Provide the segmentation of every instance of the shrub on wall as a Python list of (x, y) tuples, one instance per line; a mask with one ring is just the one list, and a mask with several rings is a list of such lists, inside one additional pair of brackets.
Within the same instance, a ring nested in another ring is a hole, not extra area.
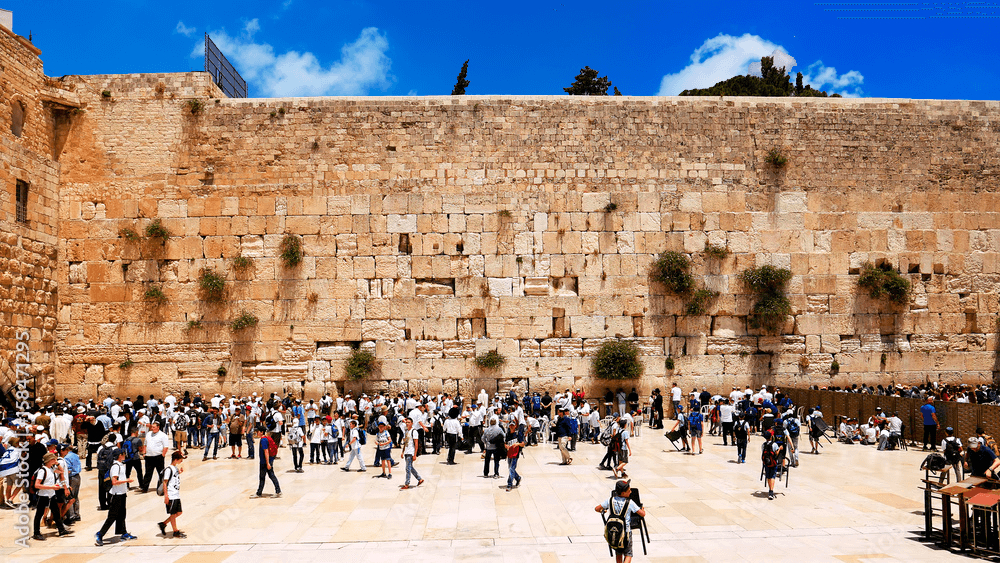
[(751, 268), (743, 271), (740, 275), (740, 279), (757, 298), (748, 316), (748, 323), (751, 328), (760, 328), (769, 333), (777, 333), (784, 325), (785, 321), (792, 311), (790, 302), (785, 294), (785, 287), (792, 277), (792, 272), (787, 269), (767, 265), (756, 268)]
[(163, 292), (161, 287), (157, 285), (152, 285), (144, 291), (144, 300), (159, 305), (167, 304), (168, 299), (165, 293)]
[(864, 263), (857, 285), (867, 290), (871, 299), (880, 299), (885, 298), (896, 304), (907, 304), (911, 286), (909, 281), (887, 263), (883, 263), (878, 266), (874, 266), (870, 263)]
[(258, 325), (258, 318), (250, 312), (244, 310), (237, 318), (233, 320), (230, 326), (233, 331), (239, 331)]
[(159, 239), (161, 245), (165, 245), (170, 236), (170, 232), (162, 223), (160, 219), (156, 219), (146, 227), (145, 232), (146, 237), (150, 239)]
[(186, 102), (187, 107), (191, 114), (198, 114), (204, 109), (205, 103), (198, 99), (191, 99)]
[(232, 259), (232, 266), (235, 270), (240, 272), (244, 272), (248, 270), (253, 267), (254, 263), (253, 258), (240, 255), (238, 255)]
[(298, 236), (289, 234), (285, 236), (280, 245), (280, 256), (285, 267), (292, 268), (296, 266), (301, 262), (303, 254), (302, 249), (301, 240)]
[(765, 162), (777, 168), (783, 168), (787, 163), (787, 158), (776, 148), (771, 148), (765, 158)]
[(376, 366), (376, 359), (375, 354), (367, 350), (356, 349), (353, 350), (344, 367), (345, 373), (350, 379), (354, 380), (363, 379), (372, 373)]
[(718, 296), (717, 292), (705, 289), (701, 289), (694, 292), (690, 301), (685, 306), (685, 314), (695, 316), (700, 315), (704, 315), (707, 311), (708, 304)]
[(479, 368), (486, 369), (496, 369), (502, 366), (506, 362), (506, 358), (496, 350), (492, 350), (484, 354), (477, 356), (474, 361)]
[(705, 255), (711, 258), (720, 260), (724, 259), (728, 256), (729, 252), (725, 246), (716, 246), (711, 244), (707, 244), (704, 250)]
[(199, 287), (203, 300), (212, 303), (221, 303), (225, 298), (225, 278), (213, 270), (205, 268), (201, 270), (199, 277)]
[(677, 295), (685, 295), (691, 292), (694, 286), (694, 279), (688, 272), (690, 264), (688, 258), (680, 252), (668, 251), (661, 254), (654, 263), (652, 277), (664, 286), (668, 292)]
[(633, 341), (618, 341), (605, 342), (596, 353), (593, 360), (593, 371), (598, 378), (615, 380), (626, 379), (633, 379), (641, 377), (643, 373), (643, 365), (639, 360), (639, 350)]
[(118, 234), (120, 238), (122, 238), (131, 243), (137, 242), (141, 240), (141, 236), (134, 230), (126, 227), (119, 230)]

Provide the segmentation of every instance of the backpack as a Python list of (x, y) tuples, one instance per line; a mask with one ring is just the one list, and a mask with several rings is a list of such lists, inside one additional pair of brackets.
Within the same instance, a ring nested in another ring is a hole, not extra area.
[(366, 436), (367, 433), (364, 429), (358, 428), (358, 444), (361, 445), (366, 445), (367, 441)]
[(532, 406), (535, 411), (538, 411), (541, 407), (541, 398), (537, 396), (536, 396), (532, 398)]
[(622, 448), (623, 444), (621, 430), (612, 436), (610, 444), (612, 452), (620, 452)]
[(29, 485), (29, 492), (32, 494), (37, 494), (38, 490), (36, 486), (36, 481), (40, 478), (43, 482), (47, 476), (48, 469), (44, 466), (40, 466), (36, 471)]
[(748, 433), (743, 421), (738, 421), (735, 425), (733, 429), (733, 433), (735, 438), (738, 442), (746, 442), (748, 438)]
[(626, 499), (620, 511), (615, 513), (613, 501), (614, 497), (609, 501), (610, 515), (605, 523), (605, 528), (604, 537), (610, 547), (616, 550), (623, 550), (627, 548), (629, 539), (629, 528), (625, 518), (630, 505), (631, 499)]
[(134, 442), (138, 440), (138, 436), (128, 438), (128, 439), (123, 442), (123, 448), (126, 454), (126, 461), (133, 461), (138, 452), (138, 448), (136, 446)]
[(366, 430), (368, 434), (376, 435), (378, 432), (378, 423), (377, 418), (373, 418), (369, 423)]
[(506, 457), (506, 449), (505, 436), (503, 432), (499, 432), (491, 441), (491, 443), (494, 447), (496, 451), (496, 455), (502, 457)]
[(931, 453), (925, 458), (920, 467), (921, 470), (928, 470), (938, 472), (943, 470), (948, 464), (944, 456), (937, 453)]
[(100, 477), (104, 478), (108, 478), (111, 467), (114, 462), (113, 455), (114, 447), (104, 446), (98, 454), (97, 459), (97, 467)]
[(703, 417), (701, 413), (696, 411), (688, 416), (691, 429), (695, 431), (700, 431), (702, 428)]
[(961, 459), (960, 452), (961, 448), (957, 438), (945, 439), (946, 444), (944, 451), (944, 455), (947, 462), (950, 464), (960, 463)]
[(792, 438), (797, 438), (800, 434), (800, 426), (797, 420), (793, 418), (791, 418), (786, 421), (786, 428)]
[(160, 473), (160, 478), (156, 488), (156, 492), (157, 496), (164, 496), (167, 483), (169, 478), (173, 478), (173, 474), (168, 478), (166, 475), (167, 470), (172, 468), (172, 466), (169, 466)]

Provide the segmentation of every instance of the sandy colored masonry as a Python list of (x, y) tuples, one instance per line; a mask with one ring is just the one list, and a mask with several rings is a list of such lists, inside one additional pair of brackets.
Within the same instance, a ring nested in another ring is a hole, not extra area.
[[(45, 397), (180, 392), (305, 392), (306, 396), (362, 390), (457, 391), (586, 387), (592, 395), (605, 387), (591, 377), (589, 355), (608, 338), (634, 338), (641, 347), (646, 375), (637, 385), (642, 393), (679, 377), (684, 387), (742, 384), (839, 385), (866, 382), (987, 382), (998, 373), (997, 319), (1000, 266), (1000, 102), (986, 101), (624, 97), (432, 97), (225, 99), (205, 73), (45, 77), (36, 48), (0, 30), (4, 79), (0, 85), (0, 349), (0, 383), (10, 388), (14, 329), (30, 328), (36, 390)], [(735, 276), (745, 268), (765, 263), (790, 268), (793, 314), (779, 336), (762, 335), (746, 326), (752, 298)], [(683, 315), (683, 302), (649, 280), (650, 263), (666, 249), (689, 253), (697, 285), (721, 293), (704, 316)], [(888, 261), (912, 281), (909, 304), (894, 308), (858, 293), (858, 270), (864, 262)], [(381, 368), (365, 383), (346, 381), (341, 368), (350, 348), (374, 349)], [(202, 300), (196, 280), (204, 268), (226, 276), (227, 298), (216, 306)], [(278, 247), (288, 234), (300, 237), (305, 255), (297, 268), (283, 267)], [(155, 219), (169, 230), (169, 240), (130, 241), (120, 235), (124, 228), (143, 234)], [(15, 180), (30, 183), (27, 224), (15, 219)], [(494, 348), (508, 359), (502, 370), (479, 370), (472, 358)], [(229, 325), (244, 310), (260, 320), (254, 328), (234, 332)], [(16, 102), (27, 117), (20, 138), (10, 128)], [(764, 163), (770, 149), (779, 149), (789, 162), (782, 170)], [(708, 243), (730, 250), (722, 261), (703, 255)], [(152, 287), (164, 292), (164, 305), (143, 298)], [(248, 271), (233, 269), (237, 255), (254, 259)]]

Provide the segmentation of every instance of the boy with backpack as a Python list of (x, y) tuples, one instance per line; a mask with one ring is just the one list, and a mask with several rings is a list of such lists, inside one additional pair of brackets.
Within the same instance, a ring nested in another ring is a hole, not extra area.
[(792, 467), (798, 467), (799, 463), (798, 454), (798, 441), (800, 434), (800, 424), (798, 419), (795, 415), (793, 409), (786, 412), (784, 419), (784, 429), (787, 434), (792, 447), (791, 448), (790, 462)]
[(130, 436), (123, 442), (122, 447), (126, 454), (125, 460), (126, 470), (126, 478), (130, 478), (133, 468), (136, 472), (137, 480), (140, 484), (143, 480), (142, 457), (144, 445), (143, 439), (138, 436), (138, 429), (135, 425), (130, 428)]
[(762, 461), (764, 473), (769, 491), (768, 500), (774, 500), (774, 483), (777, 475), (785, 469), (786, 455), (788, 451), (788, 440), (787, 431), (780, 427), (773, 426), (762, 433), (765, 440), (762, 446)]
[(275, 490), (275, 498), (281, 497), (280, 485), (273, 470), (273, 461), (276, 456), (277, 450), (277, 443), (270, 437), (265, 435), (265, 429), (258, 426), (255, 430), (255, 436), (259, 444), (259, 457), (260, 461), (259, 480), (259, 485), (256, 493), (249, 498), (253, 499), (262, 498), (265, 481), (265, 476), (269, 478), (274, 486)]
[(745, 463), (746, 451), (747, 450), (749, 434), (751, 429), (750, 424), (745, 420), (743, 420), (742, 413), (738, 411), (733, 414), (734, 421), (733, 430), (733, 439), (737, 449), (737, 463)]
[(127, 510), (126, 505), (128, 484), (134, 480), (126, 478), (124, 462), (125, 451), (121, 449), (115, 448), (112, 454), (114, 461), (109, 472), (110, 488), (110, 497), (107, 517), (99, 532), (95, 536), (95, 546), (104, 546), (103, 540), (104, 536), (110, 529), (111, 525), (115, 524), (115, 533), (119, 535), (122, 541), (137, 539), (137, 537), (128, 533), (126, 526), (126, 518)]
[(693, 447), (696, 441), (699, 448), (698, 454), (703, 454), (703, 446), (702, 442), (703, 428), (703, 422), (704, 418), (700, 411), (700, 405), (698, 401), (692, 401), (690, 405), (691, 412), (687, 418), (687, 422), (691, 439), (691, 450), (693, 455)]
[(58, 528), (59, 537), (73, 533), (64, 526), (61, 510), (56, 502), (56, 492), (64, 489), (57, 478), (55, 466), (58, 461), (56, 454), (47, 452), (43, 457), (41, 466), (34, 474), (32, 480), (32, 488), (36, 491), (37, 497), (36, 512), (34, 518), (34, 531), (33, 540), (44, 541), (45, 537), (41, 535), (40, 530), (41, 521), (46, 509), (50, 510), (52, 517)]
[(157, 523), (162, 535), (166, 537), (166, 525), (170, 524), (173, 532), (172, 537), (177, 538), (187, 537), (177, 526), (176, 520), (182, 513), (182, 509), (179, 491), (180, 487), (180, 475), (183, 471), (181, 464), (185, 456), (180, 452), (176, 450), (171, 457), (171, 464), (165, 469), (162, 484), (162, 488), (158, 488), (158, 493), (162, 491), (168, 516), (166, 520)]
[(954, 429), (951, 427), (946, 427), (946, 437), (942, 440), (941, 445), (947, 464), (953, 466), (955, 473), (955, 480), (961, 480), (963, 476), (962, 468), (964, 456), (961, 440), (954, 436)]
[(101, 445), (97, 452), (97, 464), (99, 491), (98, 490), (99, 510), (102, 511), (108, 510), (108, 492), (111, 486), (109, 483), (109, 472), (115, 460), (114, 453), (116, 449), (113, 442), (110, 438), (108, 441)]
[(620, 480), (616, 483), (612, 498), (595, 507), (595, 512), (603, 513), (610, 510), (610, 514), (605, 523), (605, 539), (614, 551), (616, 556), (616, 563), (630, 563), (633, 555), (632, 548), (631, 519), (633, 514), (645, 518), (646, 510), (631, 502), (631, 493), (630, 480)]

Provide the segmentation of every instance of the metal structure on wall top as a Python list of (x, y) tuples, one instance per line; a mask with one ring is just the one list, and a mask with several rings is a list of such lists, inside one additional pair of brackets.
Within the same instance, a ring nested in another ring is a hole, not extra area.
[(248, 92), (247, 83), (236, 70), (206, 32), (205, 37), (205, 71), (212, 76), (213, 80), (229, 98), (248, 98)]

